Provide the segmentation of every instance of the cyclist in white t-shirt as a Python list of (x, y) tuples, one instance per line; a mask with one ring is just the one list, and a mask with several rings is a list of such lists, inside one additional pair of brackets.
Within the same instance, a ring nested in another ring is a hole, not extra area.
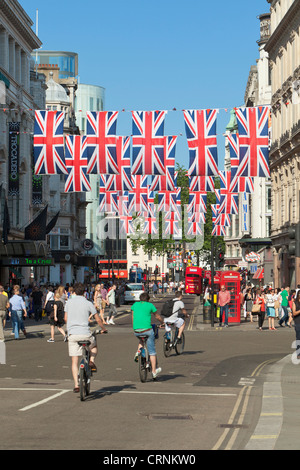
[(171, 327), (167, 325), (169, 324), (173, 324), (179, 329), (177, 338), (177, 342), (180, 343), (181, 341), (181, 337), (183, 330), (184, 332), (185, 324), (185, 319), (184, 319), (180, 316), (178, 316), (183, 314), (185, 318), (189, 318), (183, 302), (182, 299), (183, 298), (182, 293), (179, 291), (175, 293), (175, 297), (173, 300), (174, 303), (173, 308), (172, 315), (165, 320), (165, 330), (167, 334), (171, 329)]

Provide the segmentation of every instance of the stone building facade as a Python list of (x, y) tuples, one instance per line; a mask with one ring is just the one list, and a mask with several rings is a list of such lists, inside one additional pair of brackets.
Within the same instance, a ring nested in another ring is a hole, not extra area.
[(271, 75), (272, 93), (272, 142), (270, 154), (270, 162), (272, 186), (272, 215), (271, 236), (274, 249), (274, 283), (276, 287), (287, 286), (296, 287), (300, 282), (300, 238), (299, 234), (300, 214), (300, 116), (299, 96), (294, 94), (295, 86), (300, 78), (300, 2), (296, 0), (267, 0), (270, 4), (271, 22), (271, 35), (265, 47), (269, 55)]
[[(271, 244), (270, 236), (271, 224), (271, 183), (270, 178), (257, 178), (254, 178), (254, 192), (251, 194), (248, 193), (240, 194), (239, 199), (239, 214), (231, 216), (231, 225), (227, 230), (227, 234), (225, 238), (226, 248), (226, 265), (247, 268), (249, 272), (248, 279), (255, 283), (258, 282), (253, 277), (259, 266), (249, 265), (245, 259), (245, 255), (249, 252), (253, 251), (257, 252), (264, 249)], [(260, 38), (257, 42), (259, 47), (259, 58), (257, 59), (256, 64), (251, 66), (246, 87), (244, 98), (244, 107), (252, 107), (270, 105), (271, 99), (271, 91), (268, 54), (265, 50), (265, 46), (270, 36), (270, 13), (259, 15), (260, 27)], [(264, 269), (264, 278), (260, 279), (259, 281), (263, 283), (268, 283), (273, 282), (273, 272), (268, 261), (268, 269)], [(232, 111), (230, 121), (227, 126), (226, 133), (237, 132), (237, 123), (234, 111)], [(225, 168), (229, 171), (230, 167), (229, 147), (227, 144), (226, 149)]]
[[(3, 208), (5, 199), (7, 200), (10, 219), (10, 226), (9, 241), (19, 242), (20, 253), (24, 253), (25, 248), (28, 256), (38, 254), (35, 244), (25, 247), (22, 241), (24, 237), (24, 229), (34, 216), (34, 207), (32, 203), (32, 143), (34, 123), (34, 110), (45, 108), (45, 77), (34, 70), (34, 63), (31, 56), (33, 50), (41, 47), (41, 42), (32, 30), (33, 23), (17, 0), (3, 0), (0, 4), (0, 139), (0, 181), (1, 217), (0, 234), (2, 230)], [(11, 266), (5, 265), (2, 258), (11, 255), (12, 249), (9, 242), (5, 247), (0, 240), (0, 281), (4, 284), (8, 281), (13, 272), (22, 275), (22, 283), (30, 283), (32, 272), (30, 268), (15, 269)], [(10, 128), (15, 128), (19, 155), (18, 168), (18, 177), (15, 188), (11, 188)]]

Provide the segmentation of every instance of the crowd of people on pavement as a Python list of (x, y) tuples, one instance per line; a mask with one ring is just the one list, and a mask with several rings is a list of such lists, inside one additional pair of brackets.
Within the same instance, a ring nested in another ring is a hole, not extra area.
[[(47, 320), (50, 325), (50, 337), (47, 341), (51, 343), (55, 341), (54, 337), (56, 328), (64, 336), (64, 340), (67, 341), (67, 336), (64, 327), (64, 308), (67, 300), (72, 297), (74, 293), (74, 289), (73, 285), (49, 285), (51, 284), (39, 285), (36, 281), (32, 284), (28, 285), (12, 285), (0, 286), (0, 341), (4, 341), (4, 329), (7, 322), (11, 322), (12, 331), (11, 334), (17, 340), (22, 332), (25, 338), (27, 335), (24, 320), (33, 320), (36, 322)], [(114, 325), (117, 308), (124, 303), (124, 295), (127, 282), (123, 281), (111, 282), (107, 281), (97, 284), (84, 284), (84, 297), (93, 303), (98, 313), (103, 325)], [(184, 292), (184, 283), (172, 282), (150, 281), (145, 287), (155, 298), (158, 293), (171, 293), (177, 291)]]
[[(12, 333), (15, 339), (19, 339), (20, 330), (26, 338), (26, 331), (23, 319), (30, 318), (37, 322), (46, 317), (50, 326), (50, 338), (46, 341), (50, 343), (55, 341), (55, 327), (63, 335), (64, 341), (73, 343), (69, 347), (69, 354), (72, 358), (72, 369), (75, 385), (74, 391), (78, 391), (77, 374), (78, 358), (79, 354), (76, 340), (78, 335), (84, 335), (92, 318), (101, 328), (100, 333), (107, 333), (106, 325), (115, 325), (114, 319), (117, 313), (116, 307), (122, 303), (121, 298), (126, 288), (126, 283), (122, 282), (115, 283), (109, 282), (89, 285), (79, 284), (63, 286), (59, 285), (54, 286), (50, 285), (40, 286), (36, 283), (29, 286), (23, 286), (15, 285), (10, 288), (0, 285), (0, 341), (4, 341), (4, 328), (7, 320), (11, 321)], [(240, 293), (241, 306), (244, 312), (244, 320), (252, 322), (257, 318), (258, 328), (262, 332), (264, 322), (267, 316), (269, 330), (276, 330), (275, 321), (277, 319), (279, 327), (295, 327), (298, 358), (300, 358), (300, 285), (296, 290), (292, 290), (288, 287), (274, 289), (271, 285), (258, 288), (248, 284)], [(184, 292), (184, 283), (171, 282), (162, 284), (157, 282), (146, 283), (139, 302), (135, 303), (132, 308), (133, 328), (138, 334), (141, 330), (148, 331), (151, 314), (156, 312), (155, 306), (150, 303), (150, 292), (154, 300), (158, 292), (165, 293), (174, 293), (175, 299), (182, 301), (182, 296)], [(225, 285), (221, 285), (217, 297), (217, 306), (219, 310), (219, 323), (221, 327), (224, 317), (224, 327), (228, 326), (229, 307), (232, 300), (231, 293), (227, 290)], [(153, 378), (162, 370), (156, 367), (155, 348), (152, 346)], [(185, 322), (176, 315), (176, 325), (179, 329), (178, 339), (180, 340), (180, 332), (184, 327)], [(204, 294), (204, 301), (208, 300), (211, 296), (210, 288), (206, 287)], [(78, 316), (84, 316), (85, 328), (84, 332)], [(91, 346), (93, 353), (93, 360), (97, 356), (96, 344)], [(183, 303), (180, 310), (187, 314)], [(72, 327), (77, 334), (71, 335)], [(159, 315), (159, 321), (164, 321)]]
[(283, 327), (285, 326), (291, 328), (295, 322), (294, 308), (297, 296), (300, 290), (300, 286), (297, 286), (297, 289), (292, 289), (288, 286), (280, 288), (275, 288), (271, 286), (265, 286), (261, 288), (255, 288), (248, 284), (241, 294), (245, 320), (250, 320), (250, 322), (254, 322), (255, 317), (257, 317), (259, 330), (262, 330), (263, 325), (266, 318), (268, 319), (268, 326), (270, 330), (276, 330), (276, 320), (279, 327)]

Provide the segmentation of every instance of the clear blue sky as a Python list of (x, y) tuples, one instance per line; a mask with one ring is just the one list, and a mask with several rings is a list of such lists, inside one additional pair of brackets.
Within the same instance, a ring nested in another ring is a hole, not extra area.
[[(81, 83), (100, 85), (106, 89), (106, 110), (169, 110), (176, 108), (177, 112), (169, 111), (165, 123), (165, 135), (184, 135), (178, 139), (176, 161), (188, 167), (189, 162), (182, 109), (227, 108), (242, 105), (250, 67), (255, 64), (258, 57), (259, 21), (256, 16), (269, 11), (269, 3), (265, 0), (207, 0), (150, 0), (117, 0), (104, 2), (97, 0), (50, 1), (20, 0), (22, 6), (35, 23), (36, 10), (39, 10), (39, 37), (45, 50), (64, 50), (79, 53), (79, 73)], [(223, 170), (224, 152), (224, 139), (222, 135), (229, 120), (229, 113), (220, 110), (217, 127), (219, 155), (219, 168)], [(120, 113), (117, 131), (119, 135), (131, 135), (131, 113)]]

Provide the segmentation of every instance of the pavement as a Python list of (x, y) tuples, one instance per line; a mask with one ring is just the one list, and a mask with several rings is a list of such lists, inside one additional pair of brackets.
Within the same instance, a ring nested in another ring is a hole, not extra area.
[[(262, 404), (260, 416), (254, 432), (244, 450), (300, 450), (300, 441), (299, 437), (300, 423), (300, 361), (296, 356), (295, 351), (280, 360), (269, 367), (263, 387)], [(192, 322), (192, 329), (198, 331), (212, 332), (220, 329), (217, 321), (212, 328), (210, 323), (204, 322), (203, 312), (203, 308), (200, 303), (199, 298), (195, 298), (191, 318), (193, 318)], [(37, 335), (50, 336), (50, 327), (46, 318), (39, 322), (32, 320), (26, 320), (26, 330), (29, 335)], [(229, 328), (221, 328), (226, 335), (226, 330), (243, 331), (256, 331), (256, 325), (247, 321), (242, 318), (240, 323), (229, 323)], [(130, 306), (123, 306), (117, 308), (117, 312), (116, 321), (125, 314), (130, 312)], [(4, 331), (6, 340), (12, 340), (10, 321), (8, 322)], [(268, 324), (265, 320), (264, 329), (268, 330)], [(271, 334), (277, 334), (275, 331)], [(291, 346), (295, 347), (295, 343)]]

